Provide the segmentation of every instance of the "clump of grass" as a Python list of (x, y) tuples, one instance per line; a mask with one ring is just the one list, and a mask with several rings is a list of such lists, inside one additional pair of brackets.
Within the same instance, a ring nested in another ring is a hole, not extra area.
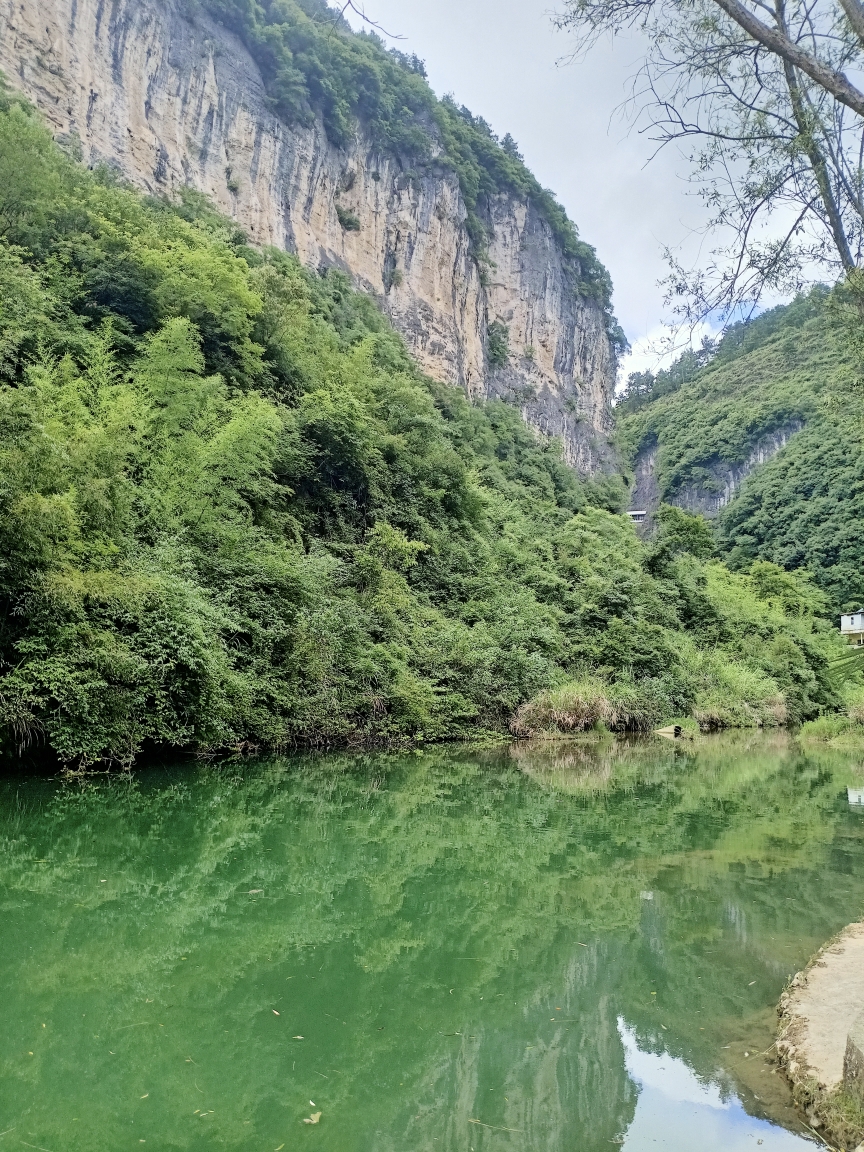
[(747, 664), (731, 659), (727, 653), (715, 649), (701, 650), (690, 644), (682, 647), (681, 655), (687, 670), (688, 680), (694, 691), (691, 715), (703, 732), (726, 728), (769, 727), (781, 726), (787, 722), (787, 709), (785, 696), (773, 678)]
[(515, 735), (530, 736), (553, 732), (565, 732), (574, 733), (603, 727), (615, 731), (650, 731), (656, 724), (662, 714), (658, 709), (656, 695), (650, 688), (627, 682), (608, 684), (598, 678), (586, 677), (543, 691), (520, 707), (511, 721), (510, 728)]
[(803, 724), (799, 734), (802, 739), (817, 741), (829, 741), (848, 732), (852, 726), (852, 722), (849, 716), (844, 714), (826, 714)]
[(535, 735), (541, 732), (582, 732), (600, 723), (606, 724), (612, 715), (612, 706), (606, 686), (600, 680), (586, 679), (544, 691), (520, 706), (510, 723), (511, 732), (519, 736)]
[(829, 1092), (819, 1085), (813, 1076), (805, 1076), (798, 1079), (792, 1078), (793, 1098), (795, 1104), (807, 1118), (809, 1124), (835, 1146), (841, 1149), (857, 1149), (864, 1140), (864, 1108), (856, 1098), (842, 1088)]

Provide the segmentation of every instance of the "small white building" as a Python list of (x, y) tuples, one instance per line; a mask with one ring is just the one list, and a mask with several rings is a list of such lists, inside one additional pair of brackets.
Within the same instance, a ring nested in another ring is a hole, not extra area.
[(864, 645), (864, 608), (851, 613), (841, 615), (841, 635), (845, 637), (851, 645), (858, 646)]
[(645, 521), (647, 514), (646, 510), (631, 510), (626, 513), (634, 523), (639, 524)]

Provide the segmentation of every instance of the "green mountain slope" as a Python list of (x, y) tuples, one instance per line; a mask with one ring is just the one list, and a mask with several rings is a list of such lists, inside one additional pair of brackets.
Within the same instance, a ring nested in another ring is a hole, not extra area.
[[(620, 440), (634, 466), (653, 449), (657, 498), (669, 503), (708, 505), (723, 494), (726, 477), (735, 477), (734, 495), (719, 510), (716, 521), (718, 545), (732, 568), (742, 569), (758, 558), (792, 570), (806, 569), (829, 596), (835, 613), (845, 603), (864, 599), (864, 548), (859, 523), (864, 467), (860, 423), (847, 397), (855, 372), (845, 335), (829, 317), (826, 290), (821, 289), (731, 330), (702, 367), (694, 356), (685, 358), (672, 372), (635, 380), (617, 414)], [(788, 443), (762, 464), (752, 459), (761, 444), (773, 450), (780, 441), (771, 438), (784, 431), (791, 436)]]
[(721, 514), (718, 525), (720, 546), (733, 568), (744, 568), (754, 559), (767, 559), (789, 570), (806, 569), (829, 596), (835, 613), (864, 604), (864, 541), (860, 524), (864, 505), (864, 456), (859, 425), (839, 417), (816, 419), (790, 441), (789, 445), (745, 482), (740, 494)]
[(740, 577), (710, 559), (700, 521), (679, 515), (647, 549), (618, 510), (623, 492), (616, 479), (585, 483), (561, 462), (559, 445), (537, 439), (506, 404), (471, 405), (461, 392), (424, 378), (376, 307), (338, 275), (310, 274), (282, 252), (252, 250), (241, 233), (192, 195), (176, 206), (150, 200), (65, 158), (28, 107), (0, 93), (0, 732), (7, 753), (39, 746), (68, 761), (131, 760), (144, 746), (173, 745), (203, 750), (308, 743), (442, 739), (506, 728), (515, 711), (540, 693), (532, 724), (550, 703), (586, 689), (609, 724), (643, 728), (688, 711), (705, 724), (775, 722), (815, 715), (837, 702), (825, 666), (835, 644), (815, 589), (768, 564)]

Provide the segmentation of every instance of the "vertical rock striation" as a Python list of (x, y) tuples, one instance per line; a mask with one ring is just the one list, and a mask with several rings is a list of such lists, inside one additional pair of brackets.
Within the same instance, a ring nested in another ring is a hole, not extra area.
[(634, 484), (631, 497), (631, 507), (654, 512), (664, 497), (668, 502), (692, 513), (714, 518), (733, 500), (745, 479), (754, 471), (784, 448), (791, 438), (804, 427), (804, 421), (795, 419), (788, 422), (778, 429), (764, 434), (754, 442), (746, 458), (738, 461), (731, 461), (715, 455), (701, 462), (699, 479), (680, 487), (663, 497), (656, 475), (659, 449), (656, 438), (652, 438), (640, 451), (634, 463)]
[[(321, 126), (287, 126), (271, 112), (258, 67), (238, 38), (202, 14), (185, 15), (177, 0), (0, 0), (0, 66), (10, 82), (39, 107), (56, 135), (78, 141), (86, 164), (110, 163), (136, 185), (154, 194), (171, 194), (184, 185), (203, 191), (258, 244), (272, 244), (295, 252), (308, 266), (341, 268), (380, 301), (428, 374), (460, 385), (472, 396), (498, 396), (518, 404), (528, 424), (564, 440), (566, 459), (584, 473), (595, 472), (612, 458), (608, 442), (614, 363), (601, 306), (574, 291), (574, 275), (545, 220), (530, 203), (503, 194), (488, 204), (490, 270), (481, 276), (464, 222), (467, 214), (455, 174), (433, 164), (419, 173), (405, 169), (396, 157), (378, 152), (360, 128), (344, 151), (330, 145)], [(508, 363), (492, 371), (486, 361), (486, 329), (495, 319), (509, 327)]]

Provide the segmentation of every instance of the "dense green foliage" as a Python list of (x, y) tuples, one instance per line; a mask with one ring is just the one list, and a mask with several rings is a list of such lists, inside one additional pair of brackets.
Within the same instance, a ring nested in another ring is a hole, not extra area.
[(375, 34), (355, 34), (337, 10), (318, 0), (186, 0), (191, 11), (198, 5), (240, 35), (258, 64), (275, 111), (289, 123), (308, 124), (320, 116), (329, 140), (339, 148), (349, 145), (358, 120), (364, 125), (376, 147), (399, 158), (408, 175), (434, 165), (455, 172), (468, 213), (468, 227), (478, 255), (482, 257), (488, 228), (488, 197), (505, 192), (530, 200), (547, 221), (565, 257), (573, 261), (575, 291), (598, 300), (606, 310), (611, 338), (622, 348), (626, 340), (611, 314), (611, 280), (592, 247), (582, 241), (562, 207), (529, 171), (509, 134), (499, 141), (485, 120), (447, 97), (438, 101), (427, 81), (420, 59), (387, 48)]
[(806, 569), (830, 596), (835, 612), (864, 605), (864, 542), (861, 531), (861, 509), (864, 504), (864, 458), (859, 427), (842, 419), (830, 418), (810, 422), (783, 451), (764, 465), (744, 484), (741, 494), (724, 511), (719, 520), (719, 543), (731, 565), (744, 568), (755, 558), (766, 558), (790, 570)]
[(0, 112), (0, 600), (0, 717), (7, 749), (42, 743), (66, 760), (131, 759), (147, 741), (203, 748), (362, 739), (433, 739), (504, 727), (517, 707), (536, 693), (590, 673), (639, 698), (640, 723), (691, 710), (716, 723), (812, 716), (833, 701), (814, 591), (767, 564), (750, 576), (733, 576), (708, 557), (691, 519), (670, 513), (661, 538), (646, 550), (618, 510), (623, 490), (615, 479), (584, 483), (561, 462), (559, 445), (539, 440), (504, 403), (472, 406), (460, 391), (423, 378), (374, 304), (334, 273), (318, 278), (282, 252), (254, 252), (239, 233), (192, 195), (176, 207), (148, 200), (66, 159), (27, 108), (5, 97)]
[(680, 365), (656, 376), (657, 389), (646, 390), (622, 405), (618, 420), (619, 441), (631, 459), (648, 444), (657, 444), (656, 474), (661, 498), (671, 500), (685, 484), (711, 484), (711, 465), (716, 461), (735, 464), (744, 460), (761, 435), (810, 419), (819, 411), (819, 397), (832, 385), (836, 387), (849, 372), (849, 361), (840, 337), (828, 329), (822, 306), (823, 293), (818, 290), (789, 307), (772, 310), (749, 325), (731, 329), (701, 369), (697, 353), (684, 357)]
[(748, 324), (734, 326), (715, 347), (686, 356), (668, 372), (631, 379), (627, 397), (618, 410), (619, 439), (633, 461), (640, 451), (657, 445), (656, 472), (661, 499), (675, 501), (687, 485), (716, 491), (719, 471), (742, 462), (765, 434), (803, 425), (784, 449), (754, 471), (717, 519), (717, 542), (721, 553), (732, 567), (745, 570), (753, 560), (768, 560), (789, 570), (806, 570), (830, 597), (832, 611), (864, 602), (864, 542), (860, 530), (860, 511), (864, 487), (864, 469), (858, 399), (851, 390), (855, 377), (849, 318), (837, 314), (836, 300), (821, 288), (787, 306), (773, 309)]

